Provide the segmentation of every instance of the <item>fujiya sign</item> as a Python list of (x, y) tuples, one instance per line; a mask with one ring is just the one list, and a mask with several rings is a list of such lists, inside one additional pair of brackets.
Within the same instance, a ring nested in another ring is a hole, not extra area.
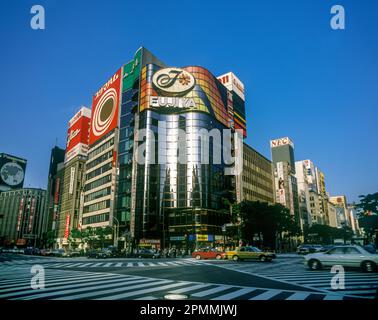
[(286, 145), (291, 145), (294, 149), (294, 145), (293, 142), (289, 139), (291, 138), (286, 137), (285, 138), (275, 139), (277, 140), (272, 140), (270, 141), (271, 147), (272, 148), (281, 146)]
[(189, 91), (193, 88), (195, 84), (195, 80), (194, 76), (190, 73), (182, 69), (178, 68), (165, 68), (156, 72), (153, 76), (152, 81), (155, 88), (164, 93), (171, 94), (176, 94), (178, 95), (183, 94)]
[(150, 99), (150, 107), (157, 108), (163, 107), (170, 108), (177, 108), (184, 109), (195, 108), (196, 106), (195, 102), (193, 98), (188, 98), (168, 97), (163, 97), (151, 96)]

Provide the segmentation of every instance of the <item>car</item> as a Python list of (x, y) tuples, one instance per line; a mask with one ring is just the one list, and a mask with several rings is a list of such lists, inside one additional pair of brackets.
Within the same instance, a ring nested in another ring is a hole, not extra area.
[(67, 256), (70, 257), (77, 257), (81, 256), (81, 255), (80, 251), (76, 250), (69, 250), (71, 251), (67, 251)]
[(370, 253), (360, 246), (356, 245), (338, 245), (329, 250), (325, 252), (321, 252), (317, 253), (309, 254), (304, 257), (305, 261), (304, 262), (309, 268), (311, 270), (319, 270), (325, 267), (331, 267), (335, 265), (340, 265), (346, 267), (356, 267), (361, 269), (366, 272), (373, 272), (377, 270), (378, 260), (378, 255)]
[(56, 250), (52, 250), (52, 255), (58, 257), (69, 257), (69, 254), (63, 249), (54, 249)]
[(32, 247), (28, 247), (24, 250), (24, 254), (27, 255), (40, 255), (40, 249)]
[(192, 253), (192, 257), (198, 260), (205, 259), (218, 259), (216, 260), (224, 259), (225, 257), (225, 253), (217, 250), (213, 248), (202, 248), (204, 249), (199, 249), (195, 251)]
[(111, 253), (107, 249), (97, 250), (94, 249), (92, 250), (87, 251), (86, 255), (87, 257), (88, 258), (103, 259), (111, 257)]
[(320, 245), (312, 244), (305, 244), (298, 246), (297, 251), (298, 254), (303, 254), (303, 255), (311, 253), (320, 252), (324, 250), (324, 246)]
[(41, 249), (40, 251), (40, 255), (43, 256), (50, 256), (52, 255), (52, 251), (48, 249)]
[(136, 254), (136, 257), (141, 258), (150, 258), (154, 259), (159, 258), (161, 257), (160, 253), (154, 251), (149, 249), (141, 249), (143, 250), (139, 250)]
[(374, 254), (376, 253), (376, 249), (375, 245), (371, 244), (367, 244), (369, 245), (364, 245), (363, 248), (370, 253)]
[(263, 251), (256, 247), (250, 246), (245, 246), (241, 247), (238, 247), (234, 250), (226, 251), (225, 255), (227, 259), (236, 261), (240, 260), (249, 259), (254, 259), (259, 260), (263, 262), (269, 262), (273, 260), (276, 256), (274, 253), (270, 252)]

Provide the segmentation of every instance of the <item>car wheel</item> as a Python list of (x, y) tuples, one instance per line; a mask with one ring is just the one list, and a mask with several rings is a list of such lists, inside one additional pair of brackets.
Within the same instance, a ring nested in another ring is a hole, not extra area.
[(266, 262), (267, 260), (266, 256), (263, 255), (259, 257), (260, 261), (262, 262)]
[(238, 261), (239, 259), (240, 258), (236, 255), (235, 255), (232, 257), (233, 261)]
[(200, 255), (196, 255), (195, 259), (196, 257), (196, 260), (200, 260), (201, 258), (201, 256)]
[(219, 260), (221, 259), (221, 255), (216, 255), (216, 259)]
[(374, 262), (370, 261), (364, 261), (361, 263), (361, 267), (364, 272), (374, 272), (376, 269), (376, 264)]
[(311, 259), (308, 263), (309, 268), (312, 270), (320, 270), (322, 267), (320, 261), (316, 259)]

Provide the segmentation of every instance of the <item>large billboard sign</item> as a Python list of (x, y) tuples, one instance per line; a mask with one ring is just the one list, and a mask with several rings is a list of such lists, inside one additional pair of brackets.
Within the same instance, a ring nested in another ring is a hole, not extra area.
[(25, 176), (26, 163), (27, 161), (23, 159), (17, 157), (2, 153), (0, 156), (0, 191), (6, 191), (12, 189), (22, 188)]
[(294, 144), (293, 143), (288, 136), (283, 138), (275, 139), (276, 140), (271, 140), (270, 143), (271, 148), (280, 147), (280, 146), (289, 145), (294, 148)]
[(89, 130), (90, 126), (91, 116), (91, 110), (85, 107), (82, 107), (69, 122), (69, 126), (67, 134), (67, 140), (66, 149), (65, 162), (67, 162), (77, 155), (81, 155), (86, 156), (88, 151)]
[(93, 97), (92, 108), (92, 117), (89, 144), (91, 145), (109, 132), (117, 127), (118, 123), (118, 118), (120, 98), (120, 94), (122, 73), (122, 69), (119, 69)]
[(241, 98), (245, 101), (245, 93), (244, 84), (238, 79), (234, 73), (230, 72), (225, 74), (218, 77), (217, 77), (220, 82), (225, 86), (226, 86), (228, 90), (233, 91)]
[(183, 68), (170, 67), (166, 68), (160, 68), (154, 65), (147, 65), (142, 67), (141, 78), (141, 86), (140, 113), (146, 109), (153, 109), (159, 112), (173, 112), (178, 113), (192, 111), (199, 111), (213, 115), (216, 119), (227, 127), (230, 127), (230, 119), (229, 108), (227, 98), (227, 88), (221, 85), (217, 79), (206, 69), (198, 66), (191, 66)]

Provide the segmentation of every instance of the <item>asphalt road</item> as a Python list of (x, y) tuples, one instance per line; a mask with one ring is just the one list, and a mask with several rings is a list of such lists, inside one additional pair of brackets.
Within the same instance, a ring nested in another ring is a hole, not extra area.
[[(65, 258), (30, 256), (2, 253), (0, 257), (0, 299), (19, 299), (23, 300), (38, 299), (56, 299), (60, 300), (89, 299), (114, 300), (128, 299), (147, 300), (163, 299), (169, 293), (184, 293), (188, 299), (217, 300), (321, 300), (370, 299), (376, 296), (378, 285), (378, 273), (368, 274), (355, 270), (347, 270), (345, 277), (345, 288), (341, 290), (332, 290), (330, 281), (334, 275), (328, 270), (310, 271), (303, 265), (303, 256), (280, 256), (273, 262), (242, 261), (244, 262), (208, 260), (197, 260), (190, 258), (166, 259), (107, 259)], [(45, 288), (31, 289), (31, 282), (34, 276), (30, 271), (33, 266), (44, 269)]]

